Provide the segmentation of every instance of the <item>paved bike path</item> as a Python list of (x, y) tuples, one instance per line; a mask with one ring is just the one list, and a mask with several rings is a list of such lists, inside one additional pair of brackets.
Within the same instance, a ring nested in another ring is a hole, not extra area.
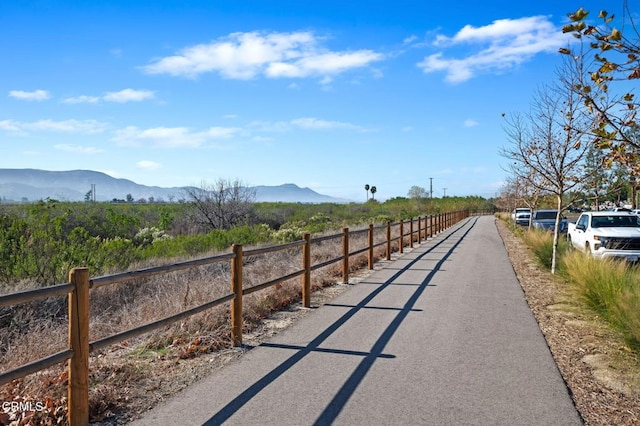
[(466, 425), (578, 425), (582, 424), (541, 332), (528, 306), (492, 216), (471, 217), (414, 248), (266, 343), (249, 351), (239, 359), (145, 414), (135, 425), (252, 425)]

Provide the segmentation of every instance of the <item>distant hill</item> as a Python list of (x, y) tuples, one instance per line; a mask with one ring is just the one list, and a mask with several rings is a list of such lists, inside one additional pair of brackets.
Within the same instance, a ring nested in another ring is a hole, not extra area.
[[(86, 170), (58, 171), (49, 171), (34, 169), (0, 169), (0, 202), (31, 202), (48, 198), (64, 201), (84, 201), (89, 192), (95, 186), (95, 197), (97, 201), (125, 200), (129, 194), (135, 201), (142, 199), (147, 201), (151, 198), (156, 201), (176, 201), (186, 198), (184, 187), (174, 187), (168, 188), (141, 185), (129, 180), (114, 178), (104, 173)], [(301, 188), (294, 184), (289, 183), (277, 186), (258, 186), (252, 187), (256, 193), (256, 201), (281, 202), (320, 203), (327, 202), (347, 202), (345, 200), (320, 194), (308, 188)]]
[(343, 203), (348, 201), (346, 200), (320, 194), (308, 188), (301, 188), (296, 185), (291, 183), (287, 183), (279, 186), (258, 186), (252, 187), (256, 193), (256, 200), (266, 202), (290, 202), (313, 203), (321, 203), (325, 202), (334, 203)]

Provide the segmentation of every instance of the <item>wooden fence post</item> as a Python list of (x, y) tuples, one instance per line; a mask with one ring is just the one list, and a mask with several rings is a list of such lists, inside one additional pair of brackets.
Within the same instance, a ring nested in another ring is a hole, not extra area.
[(403, 249), (404, 245), (404, 239), (403, 235), (404, 233), (403, 220), (400, 221), (399, 234), (400, 238), (399, 239), (399, 252), (402, 253), (405, 251)]
[(302, 252), (302, 266), (304, 270), (304, 274), (302, 276), (302, 295), (303, 307), (309, 308), (311, 305), (310, 299), (311, 293), (311, 256), (310, 249), (311, 233), (304, 233), (303, 237), (305, 241)]
[(69, 274), (69, 283), (73, 284), (74, 288), (68, 299), (69, 320), (68, 337), (69, 348), (73, 350), (73, 354), (68, 363), (68, 420), (70, 425), (89, 425), (89, 391), (88, 387), (89, 365), (89, 272), (88, 268), (73, 268)]
[(432, 238), (433, 238), (434, 234), (434, 227), (433, 229), (434, 223), (434, 218), (433, 214), (429, 216), (429, 237)]
[(368, 267), (370, 270), (374, 269), (374, 226), (373, 224), (369, 224), (368, 237)]
[(413, 248), (414, 246), (414, 228), (413, 224), (414, 222), (413, 217), (411, 217), (410, 222), (410, 247)]
[(343, 231), (342, 243), (343, 249), (343, 261), (342, 268), (343, 284), (347, 284), (349, 280), (349, 228), (344, 226)]
[(417, 231), (418, 236), (417, 240), (418, 244), (420, 244), (422, 239), (421, 220), (421, 218), (419, 215), (418, 218), (418, 233)]
[(243, 298), (242, 280), (243, 266), (243, 252), (242, 245), (238, 244), (232, 244), (232, 250), (235, 256), (232, 258), (231, 265), (231, 291), (235, 294), (235, 298), (231, 301), (231, 334), (233, 345), (237, 347), (242, 345), (242, 330), (243, 316), (242, 312)]
[(391, 258), (391, 221), (387, 221), (386, 236), (386, 260), (390, 260)]

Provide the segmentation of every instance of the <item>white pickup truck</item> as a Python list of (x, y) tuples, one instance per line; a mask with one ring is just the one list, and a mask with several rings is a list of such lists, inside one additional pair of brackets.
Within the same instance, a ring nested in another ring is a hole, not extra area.
[(601, 212), (586, 212), (581, 214), (576, 223), (569, 223), (567, 237), (571, 246), (600, 258), (613, 257), (622, 258), (634, 262), (640, 260), (640, 217), (629, 212), (599, 211)]

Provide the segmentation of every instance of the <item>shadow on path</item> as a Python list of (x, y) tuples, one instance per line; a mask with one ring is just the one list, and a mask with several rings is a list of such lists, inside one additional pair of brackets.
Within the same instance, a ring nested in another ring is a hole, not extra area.
[[(297, 346), (265, 343), (259, 346), (297, 350), (297, 352), (248, 388), (210, 418), (205, 424), (209, 426), (222, 424), (261, 391), (310, 353), (317, 352), (347, 354), (365, 357), (313, 424), (320, 425), (331, 424), (335, 420), (368, 372), (377, 358), (393, 358), (393, 355), (383, 354), (383, 350), (408, 314), (414, 311), (413, 307), (426, 288), (433, 277), (453, 252), (475, 225), (478, 217), (457, 225), (458, 227), (395, 273), (360, 302), (354, 306), (304, 347)], [(366, 305), (403, 273), (408, 270), (421, 259), (461, 232), (467, 225), (468, 227), (449, 249), (442, 253), (442, 257), (428, 274), (405, 304), (403, 308), (399, 309), (397, 315), (378, 339), (370, 352), (348, 351), (322, 348), (318, 347), (361, 309), (369, 309)]]

